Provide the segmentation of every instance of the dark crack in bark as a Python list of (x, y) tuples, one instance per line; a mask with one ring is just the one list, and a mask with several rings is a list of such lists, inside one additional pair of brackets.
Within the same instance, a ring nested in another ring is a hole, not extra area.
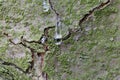
[(16, 65), (16, 64), (9, 62), (7, 62), (3, 60), (0, 58), (0, 64), (8, 66), (11, 66), (24, 73), (26, 73), (26, 71), (25, 71), (21, 68)]
[[(110, 4), (111, 2), (111, 0), (107, 0), (106, 2), (100, 4), (94, 8), (90, 10), (87, 14), (84, 15), (82, 19), (80, 19), (78, 24), (81, 28), (81, 24), (85, 21), (96, 11), (104, 8)], [(79, 28), (78, 32), (80, 29), (82, 31), (84, 29), (80, 28)]]

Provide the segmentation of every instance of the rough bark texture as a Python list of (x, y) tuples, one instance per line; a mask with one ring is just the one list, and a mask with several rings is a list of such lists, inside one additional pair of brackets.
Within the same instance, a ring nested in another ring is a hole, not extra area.
[[(61, 0), (48, 0), (50, 6), (50, 10), (46, 13), (42, 12), (42, 0), (0, 0), (0, 79), (7, 80), (22, 80), (61, 80), (99, 80), (97, 79), (104, 80), (117, 80), (119, 79), (120, 57), (119, 52), (120, 54), (120, 23), (119, 25), (120, 17), (120, 11), (119, 0)], [(60, 46), (56, 46), (54, 40), (55, 27), (58, 17), (60, 17), (62, 21), (63, 25), (62, 26), (63, 30), (62, 35), (63, 33), (62, 43)], [(51, 54), (46, 54), (48, 50)]]

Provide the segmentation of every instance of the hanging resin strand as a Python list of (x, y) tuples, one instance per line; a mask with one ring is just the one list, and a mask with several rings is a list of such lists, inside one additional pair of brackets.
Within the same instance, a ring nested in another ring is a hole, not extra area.
[(48, 12), (50, 10), (50, 6), (48, 0), (43, 0), (43, 12)]
[(57, 16), (57, 20), (55, 30), (55, 37), (54, 35), (55, 43), (56, 45), (60, 45), (62, 42), (62, 36), (61, 31), (62, 27), (60, 18), (61, 17)]

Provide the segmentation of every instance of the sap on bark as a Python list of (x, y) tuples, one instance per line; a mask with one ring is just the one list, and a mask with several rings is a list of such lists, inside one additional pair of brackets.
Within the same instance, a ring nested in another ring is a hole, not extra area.
[(43, 0), (43, 12), (48, 12), (50, 10), (50, 6), (48, 0)]
[(62, 33), (61, 35), (62, 28), (62, 24), (60, 18), (61, 17), (57, 17), (57, 20), (55, 28), (55, 33), (54, 37), (55, 43), (56, 45), (60, 45), (62, 42)]

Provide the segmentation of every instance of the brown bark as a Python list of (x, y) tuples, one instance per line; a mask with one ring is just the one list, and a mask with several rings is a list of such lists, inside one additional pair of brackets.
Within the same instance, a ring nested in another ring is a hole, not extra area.
[(44, 64), (44, 58), (45, 52), (40, 52), (42, 53), (34, 53), (34, 58), (33, 56), (34, 62), (34, 64), (32, 69), (32, 73), (33, 75), (32, 76), (32, 80), (47, 80), (47, 74), (42, 71)]

